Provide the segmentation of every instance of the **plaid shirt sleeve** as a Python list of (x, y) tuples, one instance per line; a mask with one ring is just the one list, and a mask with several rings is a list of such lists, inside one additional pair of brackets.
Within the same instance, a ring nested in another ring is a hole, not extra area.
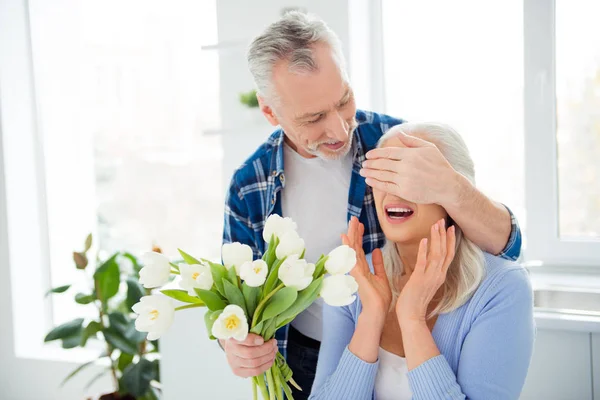
[(240, 190), (235, 181), (235, 175), (231, 182), (230, 187), (226, 196), (224, 214), (224, 220), (223, 243), (239, 242), (247, 245), (252, 248), (255, 258), (260, 258), (260, 252), (256, 244), (253, 230), (249, 215), (248, 207)]
[(519, 258), (521, 253), (522, 237), (520, 228), (517, 220), (515, 216), (509, 208), (505, 206), (509, 213), (511, 218), (511, 230), (509, 238), (507, 243), (505, 247), (499, 255), (502, 258), (510, 260), (515, 261)]

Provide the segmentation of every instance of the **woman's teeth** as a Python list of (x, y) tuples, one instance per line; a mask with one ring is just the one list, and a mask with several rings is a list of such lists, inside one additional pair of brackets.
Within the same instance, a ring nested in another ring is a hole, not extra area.
[(391, 207), (386, 210), (390, 218), (396, 218), (400, 219), (401, 218), (405, 218), (413, 214), (413, 210), (407, 208), (395, 207)]

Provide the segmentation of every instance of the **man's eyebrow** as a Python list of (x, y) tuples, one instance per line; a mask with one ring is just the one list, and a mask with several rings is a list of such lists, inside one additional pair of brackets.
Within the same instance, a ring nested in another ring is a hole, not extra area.
[(351, 95), (351, 91), (350, 88), (347, 88), (345, 93), (338, 103), (338, 106), (343, 104), (349, 99)]
[(314, 112), (306, 113), (298, 117), (295, 118), (299, 120), (302, 119), (313, 118), (322, 114), (326, 113), (326, 111), (316, 111), (318, 112)]

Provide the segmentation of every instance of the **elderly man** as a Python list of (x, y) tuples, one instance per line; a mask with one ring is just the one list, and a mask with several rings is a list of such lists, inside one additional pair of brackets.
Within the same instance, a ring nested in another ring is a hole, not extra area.
[[(266, 246), (262, 238), (262, 229), (268, 216), (273, 213), (291, 217), (298, 225), (298, 232), (306, 243), (306, 259), (313, 262), (340, 244), (340, 234), (346, 232), (349, 218), (356, 215), (365, 227), (363, 248), (367, 253), (384, 244), (384, 236), (378, 223), (373, 198), (372, 187), (384, 190), (412, 202), (441, 204), (461, 227), (466, 235), (485, 251), (515, 260), (520, 254), (521, 236), (515, 219), (506, 207), (489, 199), (452, 168), (435, 146), (408, 136), (400, 136), (406, 147), (374, 148), (384, 132), (403, 121), (389, 116), (356, 109), (354, 96), (348, 77), (339, 39), (323, 21), (305, 14), (293, 12), (274, 23), (252, 42), (248, 54), (248, 64), (256, 84), (261, 111), (273, 126), (279, 126), (233, 175), (225, 206), (224, 243), (238, 241), (253, 247), (255, 256), (260, 257)], [(314, 377), (321, 335), (321, 302), (317, 301), (290, 324), (277, 332), (276, 339), (266, 343), (253, 333), (242, 343), (232, 339), (220, 342), (226, 353), (228, 362), (235, 375), (246, 377), (259, 375), (271, 366), (278, 348), (287, 359), (296, 380), (303, 388), (303, 394), (295, 393), (295, 398), (308, 398)]]

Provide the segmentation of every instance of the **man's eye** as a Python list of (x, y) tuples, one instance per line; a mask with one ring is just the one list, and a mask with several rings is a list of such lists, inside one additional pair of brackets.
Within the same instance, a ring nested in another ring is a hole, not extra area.
[(322, 115), (317, 118), (313, 120), (307, 121), (308, 124), (314, 124), (322, 120)]

